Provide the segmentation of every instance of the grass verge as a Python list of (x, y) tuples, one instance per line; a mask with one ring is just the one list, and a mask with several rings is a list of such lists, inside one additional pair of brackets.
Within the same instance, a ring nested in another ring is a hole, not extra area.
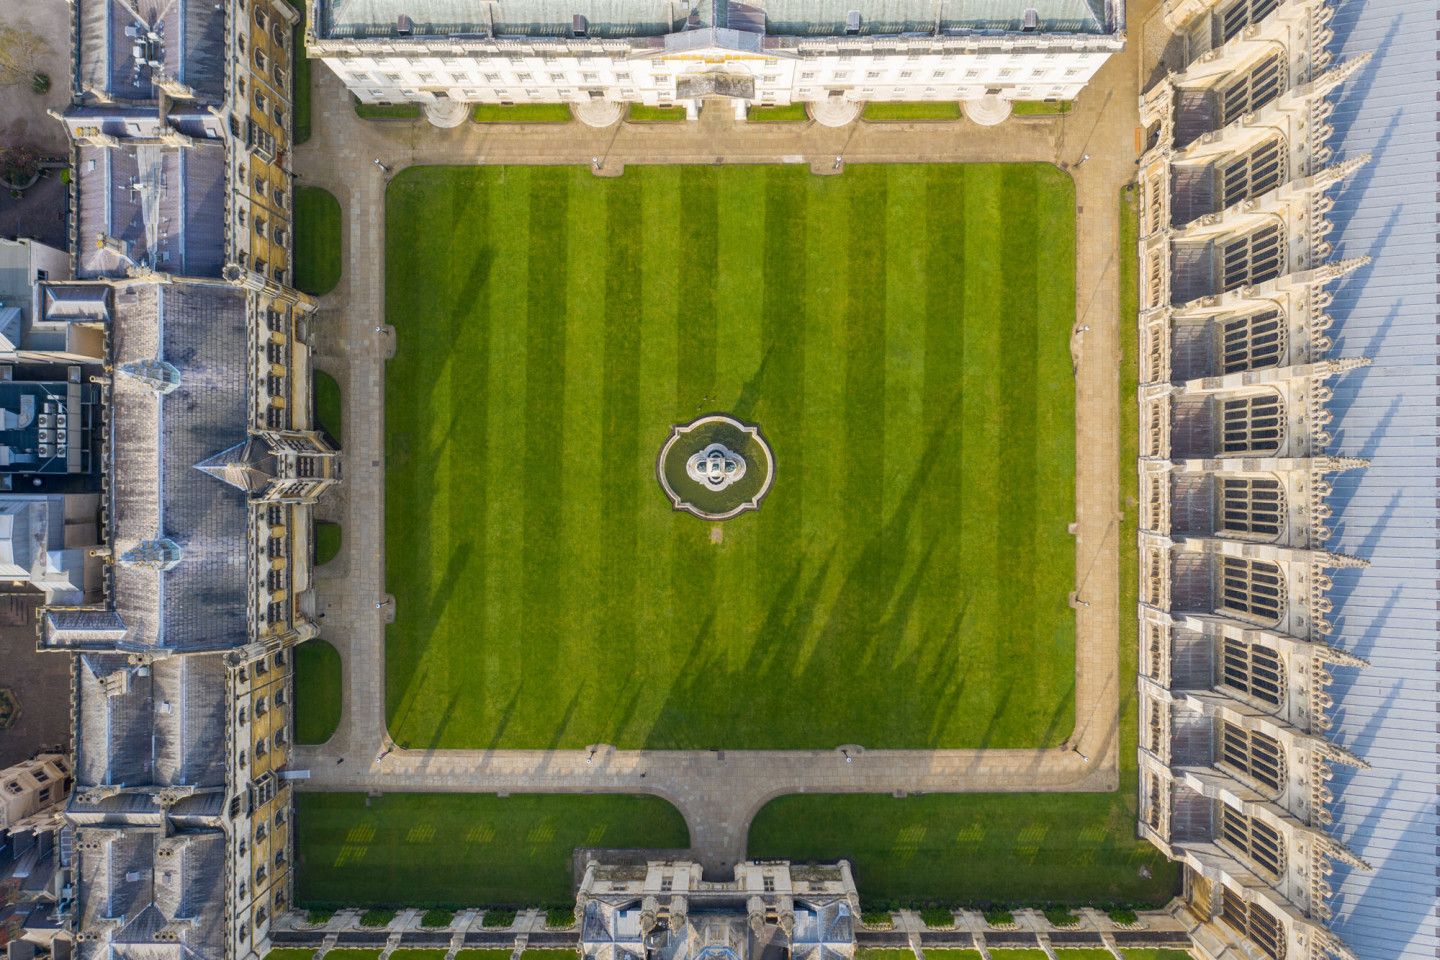
[(782, 106), (755, 106), (750, 108), (747, 115), (748, 120), (754, 122), (801, 122), (809, 119), (804, 103), (795, 103)]
[(297, 743), (304, 745), (324, 744), (332, 736), (340, 721), (343, 692), (342, 663), (338, 651), (324, 639), (314, 639), (299, 645), (295, 652), (295, 715)]
[(299, 793), (297, 802), (300, 869), (297, 901), (309, 908), (359, 904), (454, 909), (477, 903), (507, 904), (556, 903), (574, 899), (570, 858), (575, 846), (686, 848), (690, 841), (680, 812), (658, 797), (617, 795), (547, 795), (391, 794), (367, 801), (365, 794)]
[(1043, 101), (1016, 101), (1012, 103), (1012, 111), (1016, 116), (1037, 115), (1061, 115), (1071, 113), (1072, 101), (1064, 100), (1051, 102)]
[(389, 104), (369, 104), (362, 102), (357, 99), (353, 100), (355, 112), (361, 119), (400, 119), (411, 120), (420, 118), (423, 112), (421, 105), (411, 103)]
[(297, 186), (294, 191), (294, 245), (295, 282), (298, 289), (313, 295), (322, 295), (334, 289), (341, 277), (341, 210), (337, 199), (327, 191), (319, 187)]
[(314, 396), (314, 419), (319, 428), (323, 430), (339, 445), (342, 440), (343, 418), (343, 404), (339, 384), (330, 374), (320, 370), (313, 370)]
[(626, 117), (627, 121), (644, 123), (653, 122), (677, 122), (686, 120), (686, 111), (684, 107), (655, 107), (638, 104), (633, 104), (629, 107)]
[(961, 115), (959, 102), (944, 101), (942, 102), (875, 102), (867, 103), (863, 112), (863, 119), (873, 121), (942, 120), (958, 120)]
[(293, 29), (292, 36), (293, 61), (292, 70), (293, 139), (296, 145), (306, 142), (311, 137), (311, 63), (305, 52), (304, 38), (307, 12), (303, 0), (287, 0), (301, 16)]
[[(1074, 183), (1048, 164), (855, 165), (833, 178), (786, 166), (631, 166), (621, 178), (595, 178), (586, 167), (411, 167), (387, 192), (387, 309), (401, 348), (386, 370), (387, 585), (397, 596), (398, 621), (386, 629), (387, 719), (396, 741), (417, 748), (577, 748), (595, 742), (650, 748), (982, 747), (1057, 745), (1073, 729), (1074, 617), (1065, 600), (1073, 584), (1074, 397), (1067, 337), (1074, 320)], [(775, 454), (776, 480), (761, 510), (725, 523), (718, 542), (710, 524), (673, 512), (655, 477), (655, 457), (672, 426), (714, 409), (760, 425)]]
[(333, 559), (338, 553), (343, 543), (343, 532), (340, 524), (331, 522), (319, 522), (314, 525), (315, 559), (315, 566), (323, 565)]
[(553, 123), (568, 122), (573, 118), (568, 104), (557, 104), (537, 103), (535, 104), (476, 104), (472, 111), (472, 121), (480, 123)]

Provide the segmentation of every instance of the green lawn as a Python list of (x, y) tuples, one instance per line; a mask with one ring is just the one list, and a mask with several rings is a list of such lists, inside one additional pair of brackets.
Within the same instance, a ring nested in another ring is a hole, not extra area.
[(629, 107), (626, 119), (632, 122), (677, 122), (686, 120), (686, 111), (684, 107), (655, 107), (638, 104), (633, 104)]
[(747, 115), (748, 120), (756, 122), (790, 122), (805, 121), (809, 119), (804, 103), (795, 103), (790, 105), (769, 107), (761, 106), (751, 107)]
[(296, 145), (306, 142), (311, 136), (311, 64), (305, 53), (304, 38), (306, 12), (303, 0), (289, 0), (290, 5), (300, 14), (300, 19), (292, 31), (293, 66), (292, 73), (293, 137)]
[(413, 103), (385, 104), (367, 104), (362, 102), (357, 99), (353, 100), (356, 115), (364, 119), (417, 119), (421, 116), (423, 111), (420, 105)]
[(297, 743), (304, 745), (323, 744), (332, 736), (340, 720), (343, 693), (342, 666), (339, 654), (331, 644), (322, 639), (313, 639), (296, 647), (295, 676), (295, 715)]
[(322, 522), (314, 524), (315, 546), (315, 564), (319, 566), (330, 561), (338, 554), (343, 542), (343, 532), (340, 524), (331, 522)]
[[(312, 948), (277, 948), (264, 955), (264, 960), (313, 960), (316, 951)], [(333, 956), (338, 960), (378, 960), (382, 950), (365, 950), (340, 948), (327, 952), (326, 956)], [(440, 955), (443, 959), (445, 951), (440, 951)]]
[(494, 104), (476, 104), (472, 111), (472, 119), (476, 122), (569, 122), (572, 118), (570, 107), (566, 104), (553, 104), (537, 103), (508, 105)]
[[(1118, 251), (1122, 356), (1120, 367), (1122, 522), (1120, 529), (1120, 789), (1114, 794), (1034, 795), (933, 795), (902, 799), (868, 796), (791, 796), (777, 799), (763, 809), (752, 825), (748, 852), (751, 856), (827, 859), (852, 857), (862, 896), (869, 900), (916, 899), (1027, 901), (1166, 901), (1178, 888), (1178, 870), (1146, 842), (1135, 839), (1137, 719), (1133, 679), (1137, 656), (1136, 502), (1133, 478), (1137, 439), (1135, 406), (1137, 315), (1135, 247), (1137, 224), (1133, 197), (1121, 197), (1121, 235)], [(1154, 876), (1148, 881), (1138, 875), (1139, 866), (1148, 864)]]
[(1038, 101), (1017, 101), (1012, 103), (1012, 110), (1015, 115), (1059, 115), (1068, 114), (1072, 107), (1072, 101), (1065, 100), (1056, 102)]
[(867, 103), (863, 112), (863, 119), (874, 121), (926, 120), (955, 120), (961, 118), (959, 102), (946, 101), (944, 102), (877, 102)]
[[(413, 748), (578, 747), (598, 741), (626, 747), (1025, 747), (1059, 744), (1073, 728), (1074, 624), (1065, 600), (1074, 580), (1074, 394), (1067, 341), (1074, 314), (1073, 183), (1052, 166), (855, 166), (828, 178), (792, 166), (630, 167), (622, 178), (594, 178), (586, 167), (412, 167), (394, 181), (387, 196), (387, 317), (398, 329), (399, 355), (387, 365), (387, 588), (397, 595), (398, 621), (387, 630), (387, 718), (392, 736)], [(722, 524), (723, 542), (712, 542), (712, 524), (671, 511), (653, 470), (670, 425), (719, 409), (761, 425), (776, 457), (776, 479), (763, 508)]]
[(342, 441), (343, 417), (343, 404), (339, 385), (332, 375), (320, 370), (313, 370), (314, 398), (314, 417), (317, 424), (338, 444)]
[(658, 797), (614, 795), (559, 795), (389, 794), (369, 801), (364, 794), (303, 793), (298, 794), (298, 849), (301, 860), (296, 901), (308, 907), (374, 904), (459, 907), (481, 904), (526, 906), (573, 903), (573, 881), (569, 859), (576, 846), (628, 848), (686, 848), (689, 834), (678, 811)]
[(341, 277), (341, 211), (337, 199), (327, 191), (319, 187), (297, 186), (294, 192), (294, 244), (295, 280), (297, 288), (312, 295), (320, 295), (331, 292)]

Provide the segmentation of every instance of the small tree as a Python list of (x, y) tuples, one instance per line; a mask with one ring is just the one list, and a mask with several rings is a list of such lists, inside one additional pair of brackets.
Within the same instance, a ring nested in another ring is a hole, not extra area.
[(43, 59), (53, 55), (53, 49), (44, 38), (30, 29), (27, 20), (14, 23), (0, 23), (0, 87), (25, 82), (33, 82), (39, 72), (38, 67)]
[(10, 146), (0, 151), (0, 180), (9, 184), (23, 186), (41, 170), (40, 158), (31, 149), (21, 146)]

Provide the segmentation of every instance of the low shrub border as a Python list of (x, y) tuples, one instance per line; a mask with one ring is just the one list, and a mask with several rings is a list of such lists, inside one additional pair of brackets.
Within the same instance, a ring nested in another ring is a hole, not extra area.
[(862, 922), (865, 926), (872, 927), (889, 927), (893, 925), (893, 919), (891, 915), (888, 911), (863, 911), (861, 916)]
[(952, 911), (947, 908), (931, 906), (921, 909), (921, 920), (928, 927), (943, 929), (954, 928), (954, 916)]
[(396, 911), (392, 909), (371, 909), (362, 914), (359, 924), (364, 927), (384, 927), (393, 921), (396, 915)]
[(483, 927), (492, 928), (512, 927), (517, 915), (516, 911), (512, 909), (487, 909), (484, 914), (482, 923)]
[(573, 908), (566, 908), (554, 907), (546, 910), (546, 926), (559, 929), (567, 929), (575, 925), (576, 920)]
[(312, 909), (307, 912), (306, 922), (311, 925), (322, 925), (328, 923), (333, 916), (335, 912), (330, 910)]
[(424, 914), (421, 921), (421, 926), (428, 928), (441, 928), (449, 926), (453, 919), (454, 914), (450, 911), (441, 909), (431, 909)]
[(1014, 926), (1014, 918), (1012, 912), (1006, 909), (993, 909), (985, 912), (984, 917), (987, 924), (993, 927)]
[(1044, 916), (1049, 923), (1057, 927), (1071, 927), (1079, 924), (1080, 918), (1067, 908), (1058, 907), (1044, 909)]
[(1117, 924), (1126, 925), (1134, 925), (1138, 923), (1138, 918), (1134, 910), (1121, 908), (1110, 910), (1108, 914), (1111, 920)]

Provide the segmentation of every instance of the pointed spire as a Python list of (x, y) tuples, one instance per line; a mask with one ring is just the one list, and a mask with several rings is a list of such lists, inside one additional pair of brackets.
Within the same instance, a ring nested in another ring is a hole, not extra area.
[(1317, 735), (1313, 735), (1310, 739), (1310, 748), (1322, 759), (1363, 770), (1371, 769), (1370, 765), (1356, 755), (1332, 742)]
[(1317, 99), (1326, 95), (1356, 73), (1371, 59), (1372, 52), (1366, 51), (1356, 56), (1349, 58), (1330, 68), (1309, 83), (1297, 88), (1296, 94), (1299, 99)]
[(1327, 568), (1365, 568), (1370, 566), (1369, 561), (1359, 558), (1331, 551), (1316, 551), (1318, 563)]
[(1316, 459), (1316, 467), (1323, 472), (1341, 472), (1354, 469), (1362, 469), (1370, 467), (1370, 460), (1362, 457), (1328, 456)]
[(1344, 179), (1372, 160), (1372, 154), (1367, 152), (1327, 166), (1315, 174), (1302, 181), (1306, 190), (1322, 190)]
[(1371, 365), (1373, 358), (1365, 357), (1352, 357), (1348, 358), (1329, 359), (1324, 362), (1328, 368), (1326, 375), (1333, 376)]
[(196, 468), (228, 484), (248, 493), (264, 490), (275, 478), (276, 472), (275, 456), (262, 438), (251, 436), (245, 440), (195, 465)]

